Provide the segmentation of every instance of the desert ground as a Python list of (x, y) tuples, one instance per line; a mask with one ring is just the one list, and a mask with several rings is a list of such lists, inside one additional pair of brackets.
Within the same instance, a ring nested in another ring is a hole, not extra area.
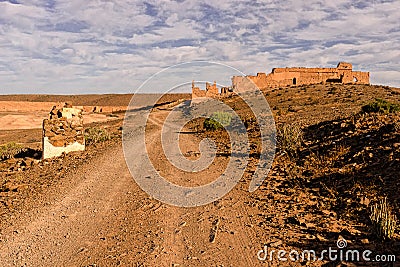
[[(222, 100), (234, 109), (245, 123), (251, 144), (250, 158), (240, 182), (223, 198), (207, 205), (191, 208), (177, 207), (166, 204), (152, 198), (138, 186), (127, 168), (122, 147), (122, 133), (125, 108), (133, 95), (94, 95), (70, 96), (16, 95), (0, 96), (0, 145), (16, 141), (23, 149), (18, 153), (0, 160), (0, 266), (400, 266), (400, 222), (390, 237), (382, 237), (370, 219), (371, 207), (386, 197), (390, 213), (400, 219), (400, 112), (364, 112), (363, 107), (381, 98), (394, 106), (400, 105), (400, 89), (386, 86), (326, 83), (313, 85), (285, 87), (263, 90), (264, 94), (272, 110), (278, 132), (277, 150), (271, 170), (258, 190), (249, 193), (248, 186), (260, 156), (258, 144), (259, 132), (255, 121), (245, 104), (232, 94)], [(190, 94), (166, 95), (153, 110), (146, 126), (146, 147), (153, 164), (177, 184), (199, 185), (209, 183), (223, 171), (229, 159), (230, 147), (226, 131), (222, 129), (211, 131), (204, 128), (204, 118), (192, 121), (186, 125), (179, 140), (180, 150), (190, 159), (195, 160), (199, 154), (199, 142), (205, 138), (213, 139), (220, 153), (205, 172), (198, 175), (188, 175), (170, 165), (163, 155), (160, 139), (161, 128), (171, 109), (171, 103), (180, 99), (190, 100)], [(55, 103), (71, 102), (75, 105), (88, 107), (84, 114), (85, 128), (103, 128), (109, 135), (103, 140), (88, 144), (85, 152), (73, 152), (54, 159), (40, 160), (41, 148), (41, 123)], [(396, 262), (374, 262), (337, 260), (306, 261), (279, 261), (275, 253), (272, 259), (260, 260), (257, 255), (266, 245), (270, 251), (313, 250), (320, 252), (330, 247), (337, 248), (337, 240), (346, 240), (348, 249), (369, 250), (375, 255), (394, 255)], [(287, 146), (280, 142), (284, 128), (297, 129), (301, 136), (298, 143)]]

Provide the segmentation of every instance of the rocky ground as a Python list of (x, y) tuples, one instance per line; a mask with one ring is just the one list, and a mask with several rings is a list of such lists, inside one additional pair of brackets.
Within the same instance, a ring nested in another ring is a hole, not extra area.
[[(303, 134), (301, 145), (290, 154), (279, 146), (271, 171), (259, 189), (252, 193), (248, 193), (248, 185), (258, 159), (257, 128), (246, 106), (234, 96), (224, 99), (245, 120), (252, 145), (251, 158), (240, 183), (225, 197), (208, 205), (194, 208), (179, 208), (161, 203), (151, 198), (137, 186), (126, 168), (121, 147), (121, 120), (99, 125), (93, 124), (88, 127), (105, 127), (111, 134), (110, 140), (88, 146), (84, 153), (72, 153), (56, 159), (40, 161), (40, 149), (33, 147), (15, 158), (0, 161), (0, 228), (1, 266), (213, 266), (396, 266), (400, 260), (399, 227), (391, 240), (380, 240), (374, 233), (369, 217), (371, 205), (384, 196), (399, 219), (400, 127), (400, 113), (361, 113), (361, 107), (377, 97), (399, 104), (400, 89), (378, 86), (326, 84), (272, 89), (264, 92), (273, 112), (278, 130), (285, 125), (299, 126)], [(346, 239), (348, 249), (371, 250), (375, 254), (397, 255), (397, 263), (377, 263), (334, 261), (306, 262), (277, 261), (276, 255), (272, 261), (257, 260), (257, 253), (266, 244), (269, 250), (299, 251), (313, 249), (319, 252), (330, 247), (336, 248), (337, 239)], [(221, 152), (205, 175), (194, 177), (196, 185), (206, 183), (226, 166), (227, 156), (230, 148), (224, 131), (211, 132), (202, 129), (203, 120), (195, 120), (190, 123), (180, 141), (182, 153), (196, 160), (199, 141), (206, 137), (214, 139)], [(156, 165), (178, 183), (191, 183), (189, 177), (170, 167), (163, 157), (157, 135), (168, 110), (158, 110), (153, 112), (149, 127), (151, 134), (147, 144), (150, 149), (150, 156)], [(36, 140), (39, 133), (26, 131), (23, 140)]]
[[(290, 155), (278, 147), (276, 157), (271, 172), (259, 191), (254, 193), (247, 205), (259, 207), (259, 213), (252, 216), (254, 221), (262, 230), (258, 230), (268, 242), (269, 246), (283, 248), (287, 251), (294, 249), (298, 251), (307, 248), (320, 251), (329, 247), (339, 238), (347, 240), (348, 246), (355, 249), (369, 249), (377, 253), (400, 255), (399, 230), (393, 239), (382, 242), (374, 234), (369, 216), (371, 204), (386, 196), (392, 207), (395, 214), (399, 217), (400, 153), (400, 114), (363, 113), (360, 108), (376, 98), (386, 99), (398, 104), (400, 99), (399, 89), (377, 86), (361, 86), (347, 85), (341, 86), (332, 84), (273, 89), (264, 93), (274, 113), (277, 129), (287, 125), (301, 127), (303, 134), (303, 141), (295, 155)], [(240, 114), (243, 120), (250, 122), (247, 128), (251, 140), (256, 144), (257, 135), (246, 105), (233, 97), (225, 101)], [(199, 135), (203, 138), (214, 138), (221, 148), (226, 144), (227, 136), (223, 131), (217, 134), (203, 130)], [(257, 147), (253, 145), (252, 161), (257, 162)], [(386, 266), (384, 262), (375, 265)], [(368, 266), (375, 266), (371, 262)]]

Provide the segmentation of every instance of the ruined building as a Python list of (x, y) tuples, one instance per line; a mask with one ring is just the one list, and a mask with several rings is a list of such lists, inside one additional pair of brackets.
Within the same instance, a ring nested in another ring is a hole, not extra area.
[(192, 81), (192, 98), (205, 97), (217, 97), (222, 94), (224, 94), (223, 95), (228, 93), (228, 88), (224, 87), (221, 88), (221, 93), (219, 90), (217, 86), (217, 82), (215, 80), (214, 83), (212, 85), (207, 82), (206, 83), (206, 89), (204, 90), (202, 90), (194, 85), (194, 81)]
[(361, 84), (369, 84), (369, 72), (353, 71), (352, 68), (352, 64), (344, 62), (340, 62), (336, 68), (307, 68), (303, 67), (281, 68), (274, 68), (270, 74), (259, 73), (255, 76), (247, 75), (249, 76), (236, 76), (232, 77), (232, 85), (233, 91), (238, 92), (250, 90), (252, 86), (249, 83), (253, 83), (260, 89), (270, 88), (283, 86), (300, 85), (313, 84), (329, 82), (334, 82), (346, 84), (348, 83)]
[(43, 137), (42, 141), (43, 151), (43, 159), (55, 157), (62, 155), (64, 153), (75, 151), (85, 151), (85, 146), (84, 129), (83, 125), (82, 108), (74, 107), (70, 104), (66, 104), (61, 109), (54, 106), (50, 113), (49, 119), (45, 119), (43, 122)]

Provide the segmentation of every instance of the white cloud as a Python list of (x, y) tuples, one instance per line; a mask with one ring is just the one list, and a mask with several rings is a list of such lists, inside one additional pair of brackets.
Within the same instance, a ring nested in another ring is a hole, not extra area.
[(0, 2), (0, 11), (1, 9), (0, 19), (2, 19), (5, 24), (18, 26), (16, 27), (20, 28), (25, 30), (23, 31), (32, 31), (35, 27), (46, 14), (45, 10), (42, 8), (37, 6), (18, 4), (14, 4), (7, 2)]
[(345, 0), (330, 1), (326, 0), (299, 1), (291, 0), (284, 3), (280, 1), (230, 1), (226, 0), (214, 1), (144, 1), (134, 0), (108, 1), (90, 0), (83, 2), (79, 0), (54, 0), (50, 1), (20, 0), (18, 5), (0, 1), (0, 82), (6, 93), (18, 92), (23, 93), (114, 92), (129, 91), (162, 68), (185, 61), (200, 60), (219, 61), (233, 66), (246, 73), (269, 72), (271, 68), (281, 66), (330, 66), (341, 60), (352, 62), (356, 68), (371, 72), (371, 81), (399, 86), (400, 36), (398, 25), (400, 18), (396, 1), (380, 3)]

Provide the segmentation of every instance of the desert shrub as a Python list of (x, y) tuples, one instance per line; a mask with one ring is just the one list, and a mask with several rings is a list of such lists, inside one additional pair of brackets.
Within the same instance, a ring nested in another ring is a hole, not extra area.
[(206, 130), (211, 131), (217, 130), (223, 128), (223, 126), (218, 122), (211, 118), (206, 118), (208, 119), (205, 119), (203, 126)]
[(0, 160), (3, 160), (11, 158), (15, 156), (23, 151), (23, 147), (20, 145), (14, 142), (10, 142), (6, 144), (0, 146)]
[(395, 121), (394, 126), (395, 131), (400, 131), (400, 122), (396, 122)]
[(216, 112), (210, 117), (220, 123), (222, 126), (226, 127), (230, 125), (231, 124), (232, 116), (229, 112)]
[(85, 130), (85, 141), (87, 145), (93, 144), (106, 141), (110, 139), (110, 135), (108, 131), (106, 129), (97, 127), (92, 127)]
[(231, 124), (232, 116), (230, 113), (226, 112), (216, 112), (209, 118), (205, 119), (203, 126), (206, 130), (212, 131), (216, 130), (221, 129), (230, 125)]
[(362, 107), (362, 111), (366, 113), (374, 112), (385, 113), (392, 113), (400, 111), (400, 105), (388, 102), (388, 101), (381, 99), (375, 99), (375, 101), (369, 103), (363, 106)]
[(384, 240), (387, 239), (391, 239), (393, 236), (396, 228), (397, 222), (397, 218), (392, 212), (387, 202), (386, 196), (385, 198), (376, 203), (371, 207), (371, 211), (370, 218), (372, 223), (374, 234), (378, 237)]
[(291, 156), (296, 156), (298, 151), (301, 147), (303, 139), (303, 132), (301, 129), (300, 125), (296, 124), (291, 124), (289, 125), (283, 125), (277, 128), (277, 146), (280, 150), (285, 152)]

